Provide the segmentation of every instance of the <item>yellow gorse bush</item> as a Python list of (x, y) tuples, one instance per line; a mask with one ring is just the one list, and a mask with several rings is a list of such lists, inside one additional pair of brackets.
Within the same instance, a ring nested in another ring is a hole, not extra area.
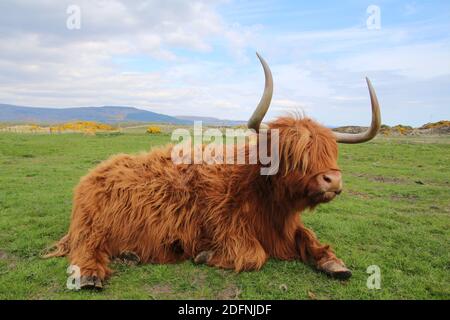
[(390, 126), (383, 125), (380, 130), (381, 131), (379, 132), (385, 136), (389, 136), (392, 134), (402, 135), (406, 135), (410, 134), (413, 130), (413, 128), (409, 126), (399, 125), (392, 127), (388, 127)]
[(1, 131), (6, 131), (22, 133), (48, 133), (52, 134), (63, 133), (68, 133), (73, 132), (89, 134), (95, 134), (98, 132), (106, 132), (117, 131), (117, 129), (109, 125), (95, 122), (93, 121), (78, 121), (76, 122), (71, 122), (63, 124), (48, 126), (42, 126), (35, 124), (22, 125), (8, 126), (4, 128), (0, 127)]
[(98, 131), (111, 131), (116, 130), (112, 126), (105, 124), (99, 123), (92, 121), (79, 121), (75, 122), (71, 122), (63, 124), (56, 126), (50, 127), (50, 132), (62, 132), (66, 131), (75, 132), (82, 132), (92, 134)]
[(58, 127), (61, 131), (70, 131), (85, 132), (106, 131), (111, 131), (115, 129), (109, 125), (92, 121), (78, 121), (76, 122), (70, 122), (63, 124)]
[(147, 133), (152, 134), (158, 134), (162, 132), (160, 127), (156, 126), (149, 126), (147, 129)]
[(431, 123), (425, 124), (425, 125), (420, 128), (422, 129), (437, 129), (445, 127), (450, 127), (450, 121), (440, 121), (435, 123)]

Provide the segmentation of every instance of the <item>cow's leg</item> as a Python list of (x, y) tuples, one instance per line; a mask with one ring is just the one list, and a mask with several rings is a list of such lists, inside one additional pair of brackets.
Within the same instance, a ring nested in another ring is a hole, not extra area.
[(301, 259), (306, 263), (311, 263), (319, 270), (335, 278), (344, 280), (350, 278), (352, 274), (350, 270), (345, 265), (342, 260), (338, 259), (329, 245), (322, 245), (318, 240), (314, 233), (303, 225), (300, 224), (296, 232), (295, 239), (297, 252), (299, 252)]
[(108, 268), (109, 256), (105, 251), (97, 248), (93, 249), (85, 245), (81, 245), (73, 249), (70, 255), (70, 264), (79, 267), (81, 276), (80, 283), (81, 288), (86, 289), (94, 288), (97, 289), (102, 289), (104, 279), (111, 274), (111, 270)]
[(243, 255), (237, 254), (234, 256), (228, 255), (221, 253), (219, 254), (213, 251), (205, 251), (201, 252), (194, 258), (194, 262), (198, 264), (207, 264), (207, 265), (224, 269), (233, 269), (237, 272), (255, 270), (259, 270), (266, 262), (268, 257), (264, 250), (261, 247), (262, 251), (254, 250)]
[(116, 262), (123, 263), (130, 266), (137, 265), (141, 262), (141, 259), (138, 255), (138, 254), (132, 251), (125, 251), (121, 253), (115, 258), (115, 260)]
[(225, 269), (233, 269), (237, 272), (252, 270), (258, 270), (264, 265), (268, 258), (268, 255), (259, 242), (255, 239), (251, 240), (247, 239), (247, 241), (230, 241), (226, 242), (217, 249), (213, 251), (203, 251), (196, 255), (193, 261), (198, 264), (207, 264), (207, 265)]
[(214, 254), (214, 252), (212, 251), (203, 251), (201, 252), (195, 256), (194, 261), (195, 264), (207, 264), (212, 258)]

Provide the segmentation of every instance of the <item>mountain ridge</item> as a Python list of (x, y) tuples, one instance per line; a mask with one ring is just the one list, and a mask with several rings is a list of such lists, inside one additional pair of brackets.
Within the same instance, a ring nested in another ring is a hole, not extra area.
[(167, 115), (145, 110), (134, 107), (122, 106), (79, 107), (63, 108), (56, 108), (36, 107), (22, 106), (7, 104), (0, 104), (0, 122), (39, 123), (57, 123), (73, 121), (94, 121), (106, 123), (131, 122), (154, 122), (174, 124), (191, 124), (191, 121)]

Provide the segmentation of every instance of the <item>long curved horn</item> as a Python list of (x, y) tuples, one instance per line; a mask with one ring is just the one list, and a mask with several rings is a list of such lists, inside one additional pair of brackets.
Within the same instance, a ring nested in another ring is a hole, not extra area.
[(371, 100), (372, 112), (372, 120), (370, 128), (366, 131), (362, 133), (356, 134), (351, 134), (335, 132), (334, 133), (337, 143), (356, 144), (366, 142), (373, 139), (377, 134), (381, 126), (381, 116), (379, 104), (376, 93), (372, 85), (370, 79), (366, 78), (370, 95)]
[(265, 85), (264, 92), (260, 101), (257, 107), (248, 122), (248, 128), (258, 131), (261, 125), (263, 119), (269, 108), (271, 101), (273, 93), (273, 80), (271, 71), (268, 65), (264, 59), (257, 53), (256, 54), (261, 63), (264, 70), (265, 78)]

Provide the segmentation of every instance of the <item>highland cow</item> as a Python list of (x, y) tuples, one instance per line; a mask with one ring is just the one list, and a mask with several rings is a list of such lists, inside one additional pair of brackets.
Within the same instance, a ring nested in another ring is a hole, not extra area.
[[(346, 134), (334, 132), (308, 118), (294, 117), (282, 117), (268, 124), (268, 130), (278, 129), (279, 135), (279, 169), (276, 174), (265, 176), (260, 174), (261, 164), (230, 165), (224, 164), (209, 165), (205, 164), (177, 165), (171, 159), (171, 145), (138, 155), (117, 155), (102, 163), (82, 178), (74, 193), (73, 208), (69, 231), (56, 245), (53, 251), (47, 257), (68, 256), (71, 264), (79, 267), (81, 271), (81, 287), (101, 288), (105, 279), (112, 274), (108, 265), (113, 258), (129, 254), (142, 263), (174, 263), (189, 259), (212, 266), (240, 271), (260, 269), (269, 258), (284, 260), (300, 260), (335, 278), (348, 279), (352, 273), (327, 245), (321, 244), (313, 232), (302, 225), (301, 212), (332, 200), (342, 192), (341, 172), (337, 163), (338, 153), (337, 143), (360, 143), (373, 139), (379, 130), (381, 122), (378, 101), (371, 83), (367, 78), (372, 105), (372, 123), (368, 131), (358, 134)], [(272, 75), (267, 63), (258, 55), (265, 72), (265, 87), (263, 96), (248, 124), (249, 128), (258, 131), (271, 102), (273, 87)]]

